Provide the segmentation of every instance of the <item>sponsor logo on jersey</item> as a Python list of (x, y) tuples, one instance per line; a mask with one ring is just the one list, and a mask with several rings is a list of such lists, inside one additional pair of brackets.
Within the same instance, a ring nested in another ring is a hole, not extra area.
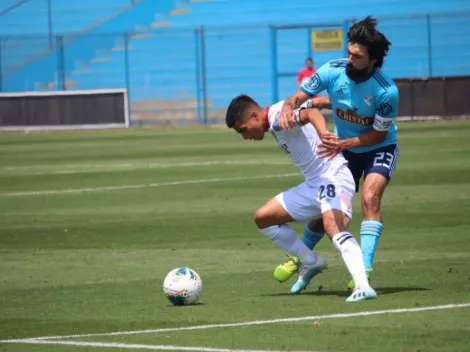
[(372, 126), (374, 122), (374, 117), (361, 117), (361, 116), (357, 114), (357, 108), (352, 109), (348, 109), (345, 111), (338, 108), (337, 108), (335, 112), (336, 112), (336, 116), (342, 120), (355, 124), (358, 124), (364, 126)]

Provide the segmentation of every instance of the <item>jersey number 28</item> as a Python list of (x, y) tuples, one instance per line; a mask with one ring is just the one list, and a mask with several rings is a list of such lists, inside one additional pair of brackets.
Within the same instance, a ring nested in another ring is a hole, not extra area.
[(326, 186), (322, 185), (319, 189), (319, 199), (322, 200), (327, 197), (330, 198), (334, 198), (336, 195), (336, 190), (334, 185), (333, 184), (329, 184)]

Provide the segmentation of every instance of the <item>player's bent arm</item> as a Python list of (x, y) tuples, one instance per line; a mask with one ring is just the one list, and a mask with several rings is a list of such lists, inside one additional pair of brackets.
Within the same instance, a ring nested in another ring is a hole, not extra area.
[(331, 79), (331, 73), (332, 67), (329, 62), (320, 67), (316, 73), (306, 82), (305, 82), (295, 94), (284, 101), (284, 106), (290, 108), (294, 110), (298, 108), (307, 101), (317, 95), (324, 90), (327, 90)]
[(328, 96), (319, 96), (311, 99), (313, 107), (314, 107), (320, 110), (325, 109), (332, 109), (332, 105), (331, 104)]
[(380, 143), (384, 141), (387, 135), (388, 131), (379, 131), (375, 129), (371, 131), (363, 134), (359, 136), (343, 140), (340, 140), (341, 150), (346, 150), (354, 148), (369, 146), (374, 145)]
[(298, 109), (305, 102), (310, 99), (310, 96), (309, 96), (301, 90), (298, 90), (294, 95), (288, 98), (284, 101), (284, 105), (290, 106), (292, 110)]
[(316, 109), (304, 109), (300, 110), (299, 115), (300, 124), (304, 125), (308, 123), (312, 124), (316, 130), (319, 136), (321, 136), (326, 133), (329, 132), (326, 124), (326, 120), (319, 110), (315, 108)]

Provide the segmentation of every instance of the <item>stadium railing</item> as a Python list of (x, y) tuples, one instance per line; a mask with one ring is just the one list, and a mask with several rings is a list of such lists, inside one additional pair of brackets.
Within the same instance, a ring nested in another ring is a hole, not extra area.
[[(66, 45), (66, 36), (53, 36), (57, 47), (53, 54), (9, 73), (7, 62), (14, 61), (14, 53), (5, 45), (12, 37), (0, 37), (0, 89), (5, 92), (110, 89), (124, 89), (128, 94), (131, 125), (162, 124), (207, 124), (220, 123), (224, 114), (224, 109), (232, 97), (243, 92), (252, 95), (265, 105), (286, 97), (296, 90), (295, 76), (306, 56), (313, 56), (316, 67), (329, 60), (344, 57), (346, 30), (355, 19), (347, 19), (339, 22), (298, 24), (294, 25), (204, 26), (192, 28), (154, 28), (143, 31), (121, 33), (115, 32), (86, 34), (74, 45)], [(403, 118), (410, 119), (470, 116), (469, 100), (457, 98), (470, 89), (470, 13), (459, 12), (379, 18), (381, 28), (389, 37), (393, 44), (384, 68), (397, 82), (402, 93), (401, 106)], [(32, 46), (41, 41), (47, 41), (46, 37), (18, 37), (14, 40), (25, 40)]]

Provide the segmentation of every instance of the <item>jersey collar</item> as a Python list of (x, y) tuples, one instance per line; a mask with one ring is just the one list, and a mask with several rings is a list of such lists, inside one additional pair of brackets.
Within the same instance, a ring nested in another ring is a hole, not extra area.
[(265, 109), (264, 120), (264, 130), (267, 131), (268, 131), (269, 127), (270, 127), (269, 122), (269, 115), (270, 107), (268, 107)]

